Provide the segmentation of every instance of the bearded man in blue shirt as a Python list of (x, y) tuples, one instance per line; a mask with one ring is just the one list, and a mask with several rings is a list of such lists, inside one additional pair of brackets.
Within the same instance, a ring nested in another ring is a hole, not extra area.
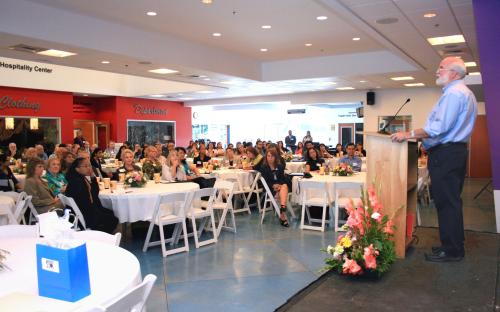
[(467, 157), (467, 143), (472, 133), (477, 115), (477, 103), (475, 97), (463, 80), (466, 74), (466, 68), (462, 59), (454, 57), (448, 57), (442, 60), (436, 73), (436, 84), (443, 87), (442, 95), (430, 114), (424, 127), (407, 132), (400, 132), (390, 135), (393, 141), (400, 142), (410, 139), (423, 139), (423, 144), (429, 155), (428, 162), (428, 167), (431, 180), (431, 189), (438, 214), (438, 221), (441, 246), (432, 247), (432, 253), (424, 255), (427, 261), (438, 262), (461, 261), (465, 255), (464, 246), (464, 230), (461, 194), (465, 177)]

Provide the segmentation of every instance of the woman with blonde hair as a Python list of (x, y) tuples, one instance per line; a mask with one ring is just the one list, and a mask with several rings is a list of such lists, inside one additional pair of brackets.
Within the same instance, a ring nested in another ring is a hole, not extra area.
[(123, 166), (117, 169), (117, 170), (113, 175), (113, 179), (115, 180), (119, 180), (119, 174), (125, 174), (131, 172), (142, 172), (141, 168), (135, 165), (134, 162), (134, 153), (129, 149), (122, 149), (121, 154), (121, 158), (123, 162)]
[(153, 146), (149, 146), (146, 150), (146, 158), (143, 164), (143, 165), (142, 169), (144, 173), (148, 178), (148, 179), (152, 180), (154, 176), (154, 173), (162, 173), (162, 164), (159, 160), (158, 157), (158, 153), (157, 149)]

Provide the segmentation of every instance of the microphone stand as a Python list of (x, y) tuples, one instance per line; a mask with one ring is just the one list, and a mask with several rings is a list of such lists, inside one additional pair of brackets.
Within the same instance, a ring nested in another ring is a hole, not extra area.
[(408, 98), (404, 103), (398, 110), (395, 115), (391, 117), (391, 118), (385, 125), (382, 129), (378, 131), (379, 134), (383, 134), (390, 135), (390, 133), (386, 130), (387, 128), (398, 115), (402, 108), (409, 102), (410, 102), (410, 98)]

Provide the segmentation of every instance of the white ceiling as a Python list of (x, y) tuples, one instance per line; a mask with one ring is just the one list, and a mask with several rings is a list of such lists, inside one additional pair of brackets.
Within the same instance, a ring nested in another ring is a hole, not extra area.
[[(0, 15), (0, 56), (156, 78), (162, 78), (205, 85), (208, 93), (171, 93), (169, 89), (161, 93), (167, 97), (186, 101), (218, 98), (332, 90), (348, 86), (358, 89), (393, 88), (404, 87), (403, 83), (390, 80), (394, 76), (409, 75), (428, 86), (434, 85), (434, 71), (442, 56), (451, 51), (468, 61), (475, 61), (479, 64), (471, 0), (214, 0), (212, 5), (202, 4), (200, 0), (85, 0), (3, 0)], [(79, 54), (63, 59), (46, 57), (9, 50), (9, 46), (21, 43), (31, 45), (72, 51)], [(451, 46), (432, 47), (425, 38), (463, 33), (467, 42)], [(180, 73), (160, 76), (146, 70), (161, 67), (176, 69)], [(378, 19), (397, 18), (398, 22), (391, 24), (379, 24)], [(423, 13), (437, 13), (435, 18), (424, 18)], [(155, 11), (159, 15), (152, 17), (146, 16), (146, 11)], [(315, 20), (320, 14), (329, 17), (326, 21)], [(213, 32), (220, 32), (222, 37), (212, 37)], [(272, 29), (262, 29), (261, 25), (271, 25)], [(110, 60), (111, 64), (101, 64), (101, 60)], [(352, 37), (360, 37), (360, 41), (353, 41)], [(479, 66), (470, 70), (479, 72)], [(304, 43), (313, 43), (307, 48)], [(138, 64), (145, 61), (152, 64)]]

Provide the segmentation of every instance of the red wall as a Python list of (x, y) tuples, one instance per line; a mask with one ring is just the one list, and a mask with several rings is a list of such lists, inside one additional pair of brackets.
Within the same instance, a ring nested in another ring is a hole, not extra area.
[[(127, 119), (144, 120), (159, 120), (176, 121), (176, 145), (181, 146), (186, 146), (192, 138), (191, 111), (191, 107), (184, 107), (182, 103), (158, 100), (154, 100), (135, 98), (116, 97), (117, 141), (121, 142), (127, 140)], [(140, 114), (135, 112), (135, 105), (140, 105), (146, 108), (153, 108), (165, 110), (167, 111), (166, 115)]]
[[(39, 90), (27, 89), (22, 88), (2, 87), (0, 85), (0, 100), (6, 96), (10, 97), (17, 101), (25, 98), (27, 102), (40, 104), (40, 108), (37, 112), (31, 109), (9, 108), (0, 109), (0, 116), (25, 116), (48, 117), (59, 117), (61, 124), (61, 136), (62, 142), (72, 142), (73, 136), (72, 132), (73, 130), (72, 112), (73, 96), (71, 93), (63, 92)], [(0, 107), (4, 107), (4, 103), (0, 103)]]

